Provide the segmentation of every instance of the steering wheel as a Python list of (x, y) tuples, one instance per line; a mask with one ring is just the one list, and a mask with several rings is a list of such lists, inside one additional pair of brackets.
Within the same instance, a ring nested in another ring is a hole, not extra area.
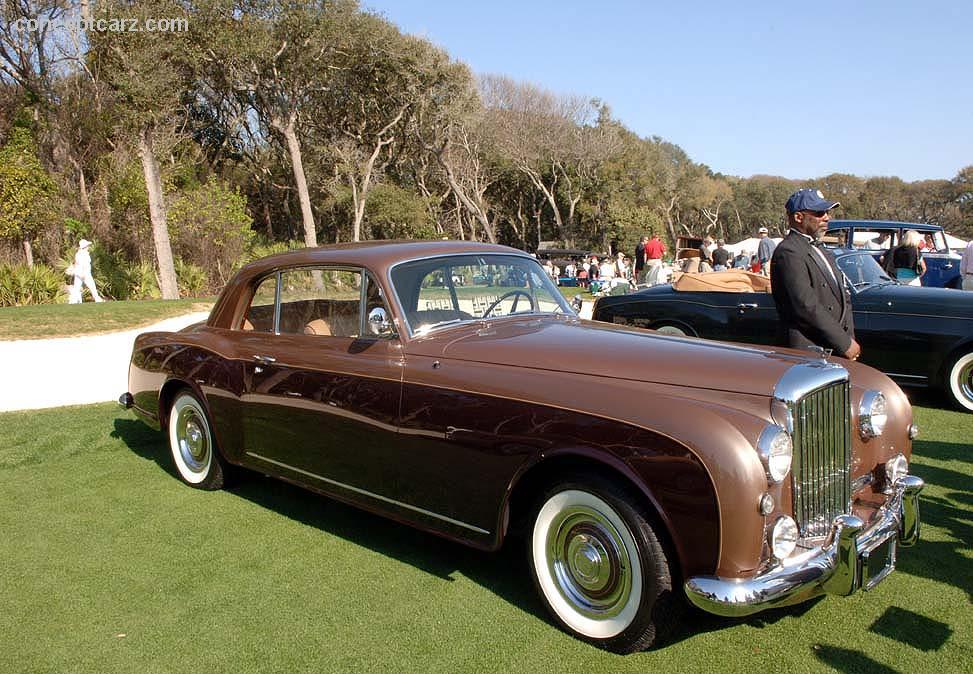
[(491, 304), (483, 313), (483, 318), (485, 318), (505, 300), (512, 297), (516, 297), (511, 308), (511, 314), (516, 313), (515, 311), (520, 295), (528, 299), (531, 311), (534, 311), (534, 304), (533, 297), (526, 291), (519, 289), (515, 289), (504, 294)]

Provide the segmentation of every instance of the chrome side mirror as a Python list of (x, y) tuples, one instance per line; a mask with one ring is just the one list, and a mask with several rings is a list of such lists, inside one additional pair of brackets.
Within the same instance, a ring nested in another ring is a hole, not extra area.
[(372, 335), (385, 337), (394, 335), (393, 327), (384, 308), (382, 307), (375, 307), (369, 311), (367, 321), (369, 330)]

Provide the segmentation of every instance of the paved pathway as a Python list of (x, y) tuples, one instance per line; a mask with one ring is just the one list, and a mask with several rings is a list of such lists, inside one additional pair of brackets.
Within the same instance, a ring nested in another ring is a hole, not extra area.
[[(0, 362), (3, 368), (3, 384), (0, 388), (0, 411), (35, 409), (110, 401), (116, 401), (121, 394), (127, 391), (127, 376), (134, 338), (144, 331), (173, 331), (206, 319), (208, 313), (200, 312), (164, 320), (156, 324), (131, 330), (100, 335), (38, 340), (0, 341)], [(582, 318), (590, 318), (592, 302), (586, 301), (581, 312)]]
[(150, 326), (102, 335), (36, 340), (0, 341), (0, 360), (3, 370), (3, 383), (0, 387), (0, 411), (34, 409), (117, 400), (127, 389), (128, 368), (134, 339), (139, 333), (151, 331), (172, 331), (206, 319), (209, 313), (199, 312), (165, 320)]

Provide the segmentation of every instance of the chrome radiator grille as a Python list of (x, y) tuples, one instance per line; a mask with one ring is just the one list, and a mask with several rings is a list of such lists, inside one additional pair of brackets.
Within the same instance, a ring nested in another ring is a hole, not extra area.
[(827, 535), (834, 517), (849, 512), (851, 488), (850, 481), (851, 433), (850, 387), (848, 381), (839, 381), (813, 391), (792, 404), (794, 453), (792, 487), (795, 517), (803, 539)]

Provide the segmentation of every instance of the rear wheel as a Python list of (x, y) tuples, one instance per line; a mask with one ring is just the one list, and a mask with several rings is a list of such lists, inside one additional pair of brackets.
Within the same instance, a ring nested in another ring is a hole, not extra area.
[(549, 611), (565, 630), (577, 637), (607, 650), (619, 653), (629, 653), (647, 648), (661, 637), (661, 630), (669, 626), (669, 608), (672, 602), (672, 582), (666, 555), (648, 520), (625, 493), (604, 480), (579, 476), (556, 485), (547, 491), (536, 511), (529, 541), (529, 556), (535, 584)]
[(973, 351), (957, 358), (950, 369), (947, 380), (947, 390), (956, 406), (963, 410), (973, 412)]
[(202, 403), (190, 391), (182, 391), (177, 396), (170, 409), (168, 427), (170, 447), (174, 462), (181, 479), (192, 487), (208, 490), (215, 490), (223, 487), (225, 468), (214, 442), (210, 424)]
[(670, 324), (665, 324), (657, 327), (654, 329), (660, 334), (682, 337), (693, 336), (682, 327)]

